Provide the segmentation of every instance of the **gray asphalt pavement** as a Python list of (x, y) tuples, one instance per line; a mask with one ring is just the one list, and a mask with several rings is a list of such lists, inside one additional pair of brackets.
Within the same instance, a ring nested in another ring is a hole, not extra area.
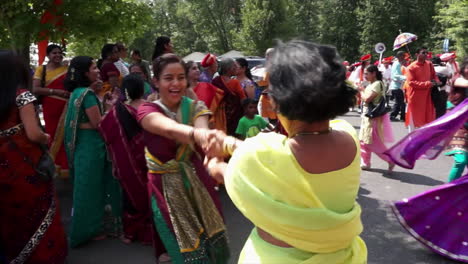
[[(452, 158), (441, 155), (434, 161), (420, 160), (413, 171), (397, 167), (391, 176), (385, 174), (387, 164), (374, 155), (372, 159), (372, 170), (362, 172), (362, 177), (358, 200), (363, 209), (362, 220), (365, 228), (362, 237), (368, 246), (368, 263), (383, 264), (442, 264), (455, 263), (432, 252), (420, 244), (405, 231), (399, 224), (388, 206), (389, 202), (412, 196), (432, 188), (445, 182), (452, 163)], [(91, 242), (79, 248), (70, 250), (68, 264), (93, 264), (102, 263), (125, 264), (129, 263), (150, 264), (155, 263), (152, 248), (136, 243), (128, 245), (116, 240), (104, 240)], [(229, 199), (224, 190), (220, 190), (220, 194), (222, 201), (230, 239), (232, 255), (230, 263), (237, 263), (237, 257), (252, 228), (252, 224), (239, 213)], [(58, 181), (58, 192), (61, 205), (63, 219), (66, 225), (70, 224), (71, 196), (71, 187), (68, 182)], [(359, 114), (353, 112), (341, 117), (349, 122), (359, 130), (360, 121)], [(403, 123), (399, 122), (392, 123), (396, 139), (401, 139), (406, 133)]]

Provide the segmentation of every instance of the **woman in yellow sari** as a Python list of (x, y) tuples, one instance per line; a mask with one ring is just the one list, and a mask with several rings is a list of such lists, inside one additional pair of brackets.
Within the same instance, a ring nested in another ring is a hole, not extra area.
[(55, 44), (48, 45), (46, 52), (48, 59), (48, 63), (37, 68), (34, 75), (33, 84), (33, 92), (38, 96), (42, 97), (42, 103), (43, 115), (45, 123), (45, 132), (51, 136), (50, 149), (50, 153), (55, 162), (58, 174), (62, 177), (68, 177), (68, 164), (63, 143), (64, 133), (64, 122), (67, 102), (70, 94), (64, 87), (63, 83), (67, 70), (67, 66), (63, 64), (63, 53), (61, 47)]
[[(279, 46), (274, 50), (269, 67), (271, 94), (275, 108), (279, 111), (278, 116), (290, 137), (273, 133), (261, 133), (242, 142), (219, 132), (210, 136), (211, 144), (204, 149), (211, 158), (206, 164), (212, 176), (225, 183), (227, 192), (236, 206), (255, 226), (240, 255), (239, 263), (295, 263), (322, 264), (367, 263), (367, 251), (365, 243), (359, 236), (363, 229), (360, 217), (361, 209), (355, 200), (359, 189), (360, 163), (359, 139), (353, 127), (344, 120), (330, 120), (345, 113), (355, 102), (355, 90), (345, 82), (345, 70), (335, 48), (302, 41), (293, 41)], [(233, 154), (228, 164), (224, 163), (224, 154)]]

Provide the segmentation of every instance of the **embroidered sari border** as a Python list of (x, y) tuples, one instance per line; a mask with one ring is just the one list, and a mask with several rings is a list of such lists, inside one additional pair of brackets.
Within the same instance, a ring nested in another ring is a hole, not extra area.
[(419, 235), (413, 228), (411, 228), (399, 211), (395, 204), (391, 203), (390, 207), (391, 205), (392, 210), (396, 216), (401, 225), (408, 231), (408, 233), (419, 241), (424, 245), (430, 249), (438, 253), (448, 257), (452, 259), (457, 260), (468, 261), (468, 256), (460, 255), (455, 254), (450, 252), (449, 251), (438, 246)]

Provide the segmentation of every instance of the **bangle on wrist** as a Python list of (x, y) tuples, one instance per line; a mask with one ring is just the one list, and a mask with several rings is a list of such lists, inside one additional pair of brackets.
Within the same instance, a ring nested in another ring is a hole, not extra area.
[(231, 136), (228, 136), (224, 138), (223, 143), (223, 151), (225, 155), (231, 155), (233, 154), (236, 142), (236, 138), (235, 138)]

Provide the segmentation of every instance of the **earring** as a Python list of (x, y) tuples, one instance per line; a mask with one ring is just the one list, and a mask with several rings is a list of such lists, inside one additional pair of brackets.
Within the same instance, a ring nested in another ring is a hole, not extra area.
[(74, 75), (75, 69), (72, 67), (70, 70), (71, 74), (70, 79), (71, 80), (73, 81), (74, 79)]

